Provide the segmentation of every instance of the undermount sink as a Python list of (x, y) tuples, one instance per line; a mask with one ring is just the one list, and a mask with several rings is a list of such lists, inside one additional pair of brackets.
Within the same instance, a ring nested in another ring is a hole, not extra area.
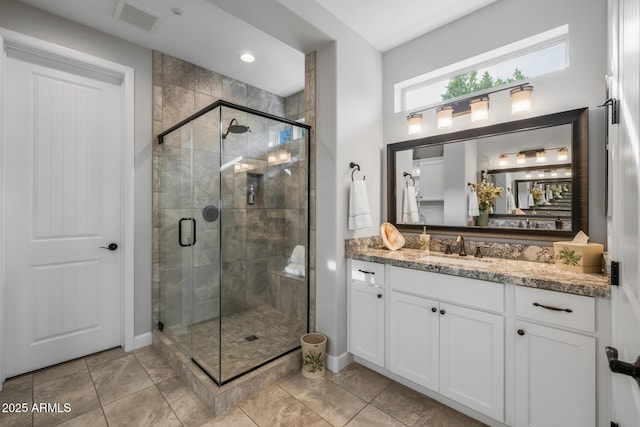
[(477, 258), (470, 256), (462, 257), (458, 255), (432, 255), (430, 254), (423, 257), (423, 261), (428, 261), (441, 262), (449, 264), (454, 264), (459, 266), (468, 267), (487, 267), (495, 261), (493, 259), (481, 258)]

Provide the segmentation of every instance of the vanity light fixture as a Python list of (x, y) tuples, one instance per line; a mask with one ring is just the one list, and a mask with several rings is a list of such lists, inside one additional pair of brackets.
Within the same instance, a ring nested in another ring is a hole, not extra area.
[(539, 171), (538, 176), (539, 177), (541, 178), (545, 176), (545, 172), (543, 171)]
[(511, 106), (511, 110), (512, 114), (520, 114), (530, 112), (532, 108), (532, 101), (531, 97), (533, 89), (533, 86), (529, 85), (522, 85), (517, 87), (510, 90), (510, 94), (512, 101)]
[(437, 124), (437, 128), (439, 129), (452, 127), (453, 121), (453, 107), (449, 106), (443, 106), (436, 109)]
[(519, 164), (525, 164), (526, 160), (526, 154), (524, 153), (518, 153), (516, 157), (516, 163)]
[(557, 154), (557, 160), (562, 161), (564, 161), (568, 159), (568, 149), (565, 147), (558, 149)]
[(551, 172), (551, 176), (554, 177), (558, 176), (557, 175), (557, 171), (556, 170), (552, 170)]
[(239, 162), (234, 164), (234, 173), (239, 173), (248, 171), (256, 168), (256, 166), (251, 164), (243, 163)]
[(470, 103), (471, 115), (471, 121), (474, 122), (486, 120), (488, 119), (489, 109), (489, 96), (482, 96), (482, 97), (471, 99)]
[(286, 163), (291, 163), (291, 152), (285, 149), (278, 149), (268, 152), (267, 158), (268, 164), (272, 165), (276, 165)]
[(545, 150), (541, 150), (536, 152), (536, 161), (537, 163), (541, 163), (546, 161), (546, 152)]
[(442, 103), (433, 105), (410, 113), (406, 118), (408, 126), (408, 135), (414, 135), (422, 132), (422, 112), (432, 109), (436, 109), (437, 127), (439, 129), (452, 127), (454, 117), (470, 113), (472, 122), (487, 120), (489, 116), (489, 95), (495, 93), (503, 91), (510, 90), (510, 95), (512, 99), (512, 114), (519, 114), (531, 111), (531, 94), (534, 87), (527, 82), (523, 82), (518, 84), (505, 87), (496, 88), (492, 88), (474, 93), (450, 99)]
[(499, 165), (502, 166), (506, 166), (508, 163), (508, 158), (506, 154), (503, 154), (499, 156)]
[(413, 135), (418, 134), (422, 132), (422, 113), (412, 113), (407, 116), (408, 130), (408, 135)]
[(565, 171), (565, 176), (571, 176), (572, 174), (572, 170), (570, 168), (566, 168)]

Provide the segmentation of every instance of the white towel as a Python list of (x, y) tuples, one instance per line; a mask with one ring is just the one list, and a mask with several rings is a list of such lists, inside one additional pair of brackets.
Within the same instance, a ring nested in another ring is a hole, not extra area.
[(356, 230), (372, 226), (372, 220), (365, 181), (363, 180), (359, 180), (357, 181), (352, 181), (349, 202), (349, 209), (348, 228), (351, 230)]
[(418, 211), (415, 187), (407, 183), (404, 193), (403, 198), (403, 223), (419, 223), (420, 220)]
[(516, 206), (514, 198), (512, 191), (508, 191), (507, 198), (507, 211), (508, 213), (512, 213), (516, 210)]
[(306, 270), (304, 265), (295, 264), (293, 263), (289, 263), (285, 268), (285, 272), (292, 275), (295, 275), (303, 277), (305, 276), (305, 270)]
[(305, 264), (305, 247), (302, 245), (296, 245), (294, 248), (290, 257), (290, 263), (294, 264), (303, 265)]
[(479, 216), (479, 206), (476, 192), (473, 190), (471, 190), (469, 195), (468, 204), (468, 216), (471, 217)]

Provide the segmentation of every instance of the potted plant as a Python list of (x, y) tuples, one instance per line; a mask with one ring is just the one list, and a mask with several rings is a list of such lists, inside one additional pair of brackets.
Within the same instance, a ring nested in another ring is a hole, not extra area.
[(476, 224), (479, 226), (487, 226), (488, 222), (488, 216), (491, 211), (496, 199), (502, 195), (503, 187), (496, 187), (492, 182), (488, 182), (484, 177), (481, 183), (473, 185), (478, 199), (478, 204), (479, 214)]

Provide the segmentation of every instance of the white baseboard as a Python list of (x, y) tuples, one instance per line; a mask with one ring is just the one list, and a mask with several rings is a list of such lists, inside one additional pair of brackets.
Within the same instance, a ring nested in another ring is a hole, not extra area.
[(343, 369), (347, 366), (353, 361), (353, 357), (350, 353), (346, 352), (338, 356), (334, 356), (327, 354), (326, 360), (327, 368), (332, 372), (336, 373)]
[(148, 346), (152, 344), (152, 334), (153, 333), (149, 332), (134, 337), (134, 350)]

